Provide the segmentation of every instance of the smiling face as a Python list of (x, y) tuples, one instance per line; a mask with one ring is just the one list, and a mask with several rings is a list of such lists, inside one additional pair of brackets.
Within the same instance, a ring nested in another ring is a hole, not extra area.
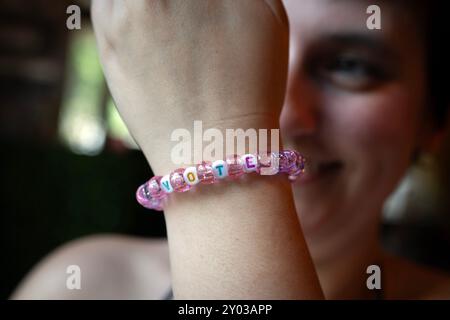
[(365, 11), (371, 2), (349, 0), (284, 0), (290, 23), (290, 58), (287, 94), (281, 117), (281, 128), (285, 147), (295, 148), (305, 155), (311, 165), (307, 174), (294, 185), (295, 200), (305, 235), (314, 259), (320, 259), (357, 241), (363, 241), (376, 234), (382, 206), (387, 196), (392, 192), (407, 170), (424, 134), (426, 99), (426, 76), (425, 49), (417, 19), (401, 5), (393, 5), (391, 0), (381, 2), (381, 30), (370, 30), (365, 26), (368, 15)]

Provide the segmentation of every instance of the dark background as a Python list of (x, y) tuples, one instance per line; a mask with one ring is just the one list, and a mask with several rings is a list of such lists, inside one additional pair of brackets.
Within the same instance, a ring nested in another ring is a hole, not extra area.
[[(30, 268), (59, 245), (82, 236), (100, 233), (117, 233), (150, 237), (165, 237), (165, 226), (162, 214), (143, 209), (136, 202), (134, 196), (136, 187), (152, 175), (143, 155), (136, 149), (112, 113), (111, 100), (100, 71), (92, 42), (92, 32), (89, 19), (89, 5), (87, 1), (74, 1), (83, 8), (82, 30), (69, 31), (66, 26), (68, 0), (0, 0), (0, 107), (1, 187), (0, 194), (1, 242), (0, 298), (6, 299)], [(388, 248), (418, 261), (450, 271), (449, 170), (450, 149), (448, 141), (445, 149), (433, 163), (413, 171), (412, 177), (416, 184), (409, 188), (389, 210), (391, 214), (403, 217), (386, 219), (383, 230), (383, 239)], [(73, 123), (91, 123), (82, 119), (91, 119), (102, 133), (99, 141), (85, 144), (93, 134), (76, 138), (77, 134), (84, 131)], [(72, 124), (72, 131), (64, 129), (67, 123)], [(71, 121), (81, 115), (80, 121)]]
[[(70, 96), (80, 91), (71, 90), (78, 85), (69, 72), (76, 73), (77, 54), (85, 54), (72, 46), (82, 32), (91, 32), (88, 3), (77, 2), (83, 10), (82, 29), (70, 31), (66, 28), (66, 9), (70, 2), (58, 0), (0, 0), (0, 104), (1, 182), (0, 203), (1, 235), (0, 250), (2, 257), (0, 277), (0, 298), (6, 299), (30, 268), (59, 245), (82, 236), (99, 233), (117, 233), (157, 237), (166, 237), (163, 214), (141, 208), (134, 199), (136, 187), (153, 175), (141, 151), (130, 148), (106, 129), (106, 136), (101, 148), (81, 152), (63, 140), (59, 131), (62, 121), (61, 116), (64, 105), (75, 108)], [(100, 118), (99, 122), (106, 121), (106, 113), (108, 93), (105, 85), (98, 88)], [(85, 68), (93, 68), (88, 63)]]

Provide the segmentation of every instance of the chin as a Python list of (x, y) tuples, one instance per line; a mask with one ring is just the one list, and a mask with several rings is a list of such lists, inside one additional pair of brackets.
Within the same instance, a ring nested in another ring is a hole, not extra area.
[(294, 198), (296, 210), (303, 229), (305, 234), (312, 235), (321, 233), (327, 229), (330, 230), (330, 223), (335, 220), (334, 216), (338, 214), (338, 205), (341, 202), (336, 202), (332, 194), (315, 190), (305, 190), (300, 186), (294, 186), (293, 193), (294, 191)]

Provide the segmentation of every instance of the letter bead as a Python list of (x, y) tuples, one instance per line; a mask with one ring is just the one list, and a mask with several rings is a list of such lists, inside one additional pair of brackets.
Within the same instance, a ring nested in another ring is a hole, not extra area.
[(160, 183), (161, 187), (164, 191), (164, 192), (168, 193), (172, 193), (174, 190), (170, 182), (170, 175), (166, 175), (162, 177)]
[(188, 185), (194, 185), (200, 182), (199, 181), (199, 180), (196, 167), (189, 167), (184, 170), (183, 177), (185, 181)]
[(263, 152), (256, 154), (247, 153), (241, 156), (236, 154), (230, 155), (223, 160), (217, 160), (211, 163), (210, 161), (203, 161), (199, 164), (185, 168), (179, 168), (167, 175), (163, 176), (155, 176), (139, 187), (136, 192), (136, 201), (146, 208), (155, 210), (162, 211), (169, 193), (176, 192), (185, 192), (193, 188), (197, 184), (213, 184), (227, 177), (231, 180), (236, 179), (248, 173), (255, 172), (261, 175), (274, 175), (280, 173), (286, 174), (292, 183), (305, 171), (305, 159), (301, 154), (294, 150), (281, 150), (283, 151)]
[(246, 155), (242, 156), (242, 162), (244, 166), (244, 171), (247, 172), (252, 172), (257, 171), (258, 161), (256, 156), (252, 154), (244, 154)]
[(214, 173), (215, 174), (217, 178), (222, 179), (228, 176), (228, 167), (226, 162), (222, 160), (217, 160), (213, 162), (212, 166)]

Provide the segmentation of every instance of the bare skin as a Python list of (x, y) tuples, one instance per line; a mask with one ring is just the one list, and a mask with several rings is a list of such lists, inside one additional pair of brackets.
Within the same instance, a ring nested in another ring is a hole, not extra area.
[[(285, 18), (278, 1), (245, 2), (249, 7), (237, 8), (232, 5), (217, 9), (214, 25), (192, 23), (191, 18), (209, 11), (200, 5), (193, 10), (183, 7), (177, 13), (190, 32), (168, 32), (164, 20), (172, 26), (179, 18), (172, 16), (171, 6), (150, 8), (137, 1), (128, 6), (117, 0), (112, 7), (99, 0), (93, 11), (99, 45), (108, 82), (123, 117), (157, 175), (176, 168), (163, 155), (170, 154), (166, 138), (174, 127), (191, 127), (193, 119), (204, 119), (208, 125), (223, 129), (229, 127), (277, 128), (278, 117), (285, 146), (301, 150), (316, 166), (302, 183), (293, 186), (293, 198), (289, 196), (290, 186), (276, 179), (269, 183), (253, 180), (230, 187), (226, 185), (217, 192), (214, 188), (191, 193), (188, 197), (176, 196), (165, 212), (169, 242), (109, 237), (92, 238), (70, 244), (52, 255), (33, 270), (12, 298), (125, 298), (162, 299), (172, 285), (176, 298), (194, 298), (372, 299), (377, 296), (366, 288), (366, 267), (371, 264), (382, 265), (383, 299), (450, 299), (450, 279), (447, 275), (389, 255), (380, 246), (378, 236), (383, 203), (409, 167), (414, 150), (429, 150), (439, 134), (426, 119), (424, 47), (413, 16), (383, 1), (383, 30), (378, 34), (368, 34), (364, 24), (367, 1), (285, 0), (290, 23), (290, 60), (283, 53), (287, 48)], [(89, 280), (79, 294), (60, 287), (65, 283), (65, 265), (86, 263)], [(224, 46), (215, 40), (220, 35), (201, 32), (204, 25), (227, 37), (230, 24), (218, 25), (216, 21), (227, 21), (236, 16), (246, 22), (235, 25), (242, 37), (236, 46)], [(199, 51), (192, 57), (192, 43), (207, 41), (217, 51)], [(158, 58), (156, 50), (167, 38), (181, 37)], [(182, 74), (193, 78), (173, 79), (173, 61), (179, 61)], [(170, 16), (161, 19), (153, 15), (155, 8)], [(283, 81), (284, 69), (290, 63), (286, 86)], [(193, 63), (184, 57), (199, 58), (205, 65)], [(231, 105), (226, 117), (217, 117)], [(131, 14), (133, 24), (123, 23)], [(230, 95), (225, 98), (219, 95), (225, 90)], [(265, 194), (275, 195), (269, 202)], [(225, 74), (240, 74), (230, 79)], [(259, 11), (260, 20), (252, 18)], [(206, 84), (197, 81), (208, 77)], [(159, 122), (152, 121), (156, 112)], [(155, 82), (154, 73), (161, 75)], [(192, 90), (202, 94), (192, 96)]]
[[(162, 299), (171, 287), (168, 245), (166, 240), (150, 240), (114, 235), (101, 235), (88, 237), (75, 241), (64, 246), (52, 253), (33, 269), (13, 294), (12, 299)], [(67, 276), (66, 271), (67, 265), (79, 265), (82, 273), (81, 290), (67, 290), (66, 285)]]
[[(171, 287), (169, 253), (168, 243), (164, 240), (152, 240), (110, 235), (103, 235), (84, 238), (71, 243), (52, 253), (31, 271), (14, 293), (11, 299), (146, 299), (157, 300), (165, 298)], [(386, 254), (384, 262), (382, 276), (384, 286), (383, 293), (383, 299), (446, 299), (450, 298), (448, 291), (450, 283), (447, 275), (436, 270), (414, 264), (404, 259)], [(83, 279), (90, 279), (82, 282), (82, 290), (68, 290), (64, 287), (67, 275), (65, 271), (67, 265), (75, 263), (79, 264), (83, 271)], [(327, 299), (355, 299), (353, 284), (340, 286), (341, 290), (327, 295)], [(366, 290), (361, 290), (358, 297), (362, 299), (373, 299), (376, 295)], [(366, 273), (361, 273), (361, 288), (365, 285)]]

